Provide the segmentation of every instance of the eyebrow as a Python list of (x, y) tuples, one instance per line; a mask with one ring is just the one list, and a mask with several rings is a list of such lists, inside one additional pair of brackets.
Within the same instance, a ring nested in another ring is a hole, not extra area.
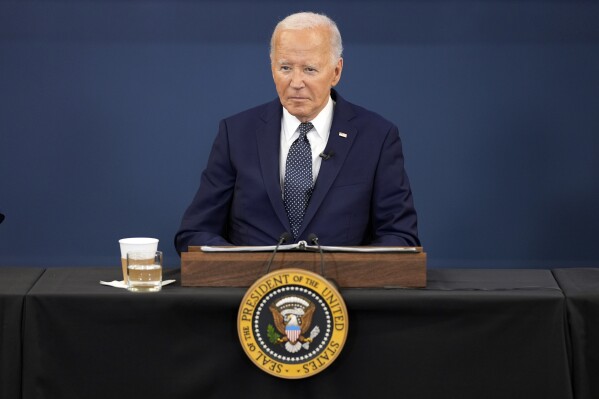
[[(283, 59), (275, 62), (277, 66), (293, 64), (294, 63), (290, 61), (285, 59)], [(303, 64), (301, 65), (304, 69), (305, 68), (319, 69), (318, 65), (314, 64)]]

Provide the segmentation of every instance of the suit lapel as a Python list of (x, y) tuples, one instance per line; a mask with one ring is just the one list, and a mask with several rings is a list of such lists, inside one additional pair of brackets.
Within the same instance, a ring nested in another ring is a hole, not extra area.
[(268, 105), (262, 117), (264, 125), (256, 131), (256, 136), (258, 147), (260, 166), (265, 187), (272, 206), (285, 231), (291, 231), (291, 229), (283, 203), (280, 182), (280, 167), (279, 162), (282, 107), (278, 99), (268, 104)]
[(303, 234), (306, 226), (310, 223), (327, 194), (344, 163), (358, 131), (349, 121), (354, 117), (352, 107), (333, 91), (333, 97), (336, 101), (335, 109), (329, 137), (325, 151), (327, 153), (333, 153), (330, 159), (322, 161), (319, 173), (314, 188), (299, 234)]

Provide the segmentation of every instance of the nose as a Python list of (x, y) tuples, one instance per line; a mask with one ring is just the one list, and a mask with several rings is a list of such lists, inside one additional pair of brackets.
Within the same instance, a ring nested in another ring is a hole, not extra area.
[(304, 87), (303, 77), (301, 71), (294, 69), (293, 74), (292, 72), (290, 86), (295, 89), (300, 89)]

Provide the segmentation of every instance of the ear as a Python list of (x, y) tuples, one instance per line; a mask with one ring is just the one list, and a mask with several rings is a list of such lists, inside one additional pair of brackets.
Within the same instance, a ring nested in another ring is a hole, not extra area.
[(334, 74), (333, 79), (331, 83), (331, 87), (335, 87), (338, 83), (340, 80), (343, 67), (343, 58), (339, 58), (334, 70)]

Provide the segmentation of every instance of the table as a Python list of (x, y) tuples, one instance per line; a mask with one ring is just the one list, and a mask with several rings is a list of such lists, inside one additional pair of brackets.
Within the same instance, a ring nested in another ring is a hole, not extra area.
[[(307, 398), (312, 397), (345, 398), (384, 397), (397, 398), (520, 398), (567, 399), (572, 397), (566, 342), (564, 297), (549, 270), (429, 270), (428, 289), (342, 289), (349, 313), (349, 335), (345, 347), (336, 362), (320, 374), (305, 380), (281, 380), (260, 371), (245, 355), (238, 341), (236, 326), (237, 311), (245, 290), (240, 288), (197, 288), (170, 286), (155, 294), (138, 294), (98, 284), (99, 280), (118, 279), (120, 268), (74, 269), (61, 268), (47, 270), (27, 296), (24, 341), (23, 398), (189, 398)], [(177, 270), (166, 272), (166, 278), (180, 279)]]
[(555, 269), (553, 272), (566, 297), (566, 301), (568, 312), (568, 322), (571, 341), (572, 367), (574, 398), (579, 399), (588, 399), (599, 398), (599, 272), (599, 268), (574, 268), (572, 269)]
[(21, 394), (21, 369), (22, 365), (21, 352), (22, 343), (21, 338), (22, 332), (21, 327), (22, 323), (24, 299), (25, 295), (42, 273), (44, 269), (36, 268), (29, 268), (28, 269), (0, 267), (0, 398), (19, 398)]

